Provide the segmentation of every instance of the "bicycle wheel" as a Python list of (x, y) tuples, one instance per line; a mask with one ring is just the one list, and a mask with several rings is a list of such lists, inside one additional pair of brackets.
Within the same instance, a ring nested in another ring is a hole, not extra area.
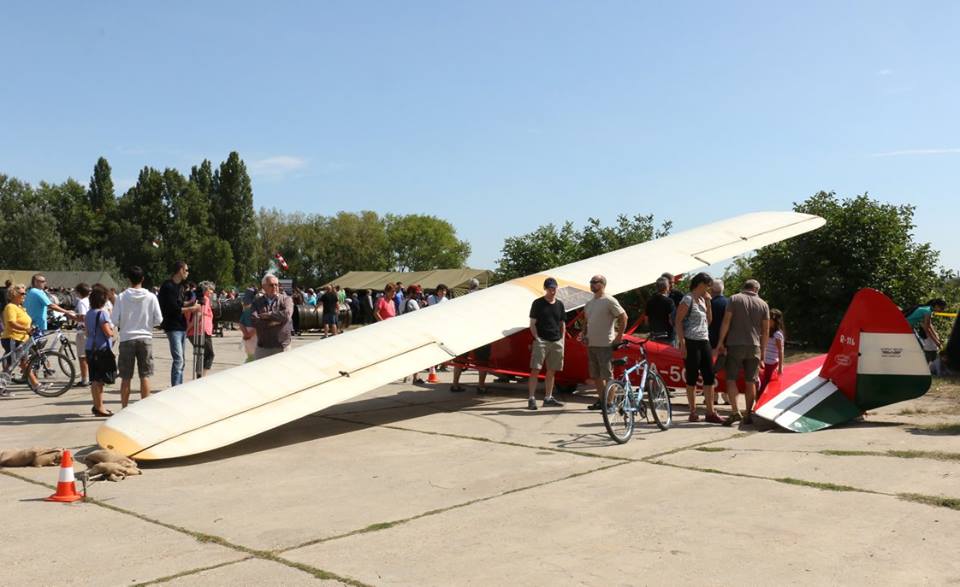
[(630, 408), (630, 403), (623, 385), (620, 381), (612, 381), (607, 386), (601, 398), (601, 410), (605, 427), (612, 439), (621, 444), (628, 442), (632, 435), (634, 428), (634, 410)]
[(66, 357), (72, 361), (77, 360), (77, 356), (74, 348), (74, 344), (69, 339), (65, 339), (62, 345), (60, 350)]
[(30, 367), (38, 381), (38, 386), (31, 386), (33, 391), (37, 394), (44, 397), (58, 397), (71, 388), (75, 379), (75, 368), (72, 361), (66, 356), (61, 353), (48, 350), (30, 356)]
[(672, 425), (672, 408), (668, 391), (664, 383), (655, 370), (651, 369), (646, 380), (645, 391), (651, 413), (657, 426), (662, 430), (666, 430)]

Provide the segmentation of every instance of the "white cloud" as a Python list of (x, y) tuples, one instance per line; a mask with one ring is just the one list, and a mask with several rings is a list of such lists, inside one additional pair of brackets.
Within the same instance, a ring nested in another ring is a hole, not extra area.
[(914, 156), (952, 154), (960, 154), (960, 148), (931, 148), (929, 149), (912, 149), (893, 151), (869, 154), (872, 157)]
[(249, 165), (252, 175), (269, 176), (282, 176), (305, 167), (307, 163), (306, 159), (300, 157), (287, 155), (278, 155), (252, 161)]
[(891, 69), (882, 69), (877, 72), (877, 75), (885, 77), (890, 76), (895, 72)]

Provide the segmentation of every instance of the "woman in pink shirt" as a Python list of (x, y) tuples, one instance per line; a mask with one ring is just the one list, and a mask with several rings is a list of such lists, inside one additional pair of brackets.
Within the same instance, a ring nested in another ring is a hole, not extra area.
[[(203, 293), (204, 299), (201, 312), (202, 328), (204, 336), (203, 347), (204, 351), (203, 360), (203, 376), (206, 376), (212, 367), (214, 358), (214, 353), (212, 337), (213, 335), (213, 312), (211, 304), (212, 295), (215, 289), (215, 285), (211, 282), (205, 281), (199, 284), (199, 288)], [(196, 317), (188, 315), (187, 337), (193, 344), (196, 331)]]
[(397, 316), (396, 315), (396, 308), (393, 301), (396, 292), (396, 288), (394, 284), (388, 284), (384, 291), (384, 295), (378, 300), (375, 312), (376, 321), (380, 321)]

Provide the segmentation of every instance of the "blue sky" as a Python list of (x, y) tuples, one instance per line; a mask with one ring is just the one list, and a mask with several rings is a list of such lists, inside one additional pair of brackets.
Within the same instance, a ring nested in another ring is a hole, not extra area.
[(882, 201), (916, 204), (917, 240), (932, 242), (947, 267), (960, 270), (960, 232), (956, 228), (960, 166), (960, 3), (952, 2), (518, 2), (476, 2), (78, 2), (8, 3), (0, 13), (0, 56), (5, 82), (0, 93), (0, 171), (33, 182), (74, 177), (86, 183), (98, 155), (108, 157), (120, 188), (130, 187), (142, 165), (187, 169), (207, 157), (217, 163), (237, 149), (252, 172), (256, 206), (329, 214), (340, 210), (435, 214), (451, 221), (473, 247), (472, 266), (493, 268), (505, 237), (531, 231), (541, 224), (598, 217), (609, 223), (619, 213), (652, 213), (682, 229), (756, 209), (785, 209), (823, 188), (851, 196), (866, 191)]

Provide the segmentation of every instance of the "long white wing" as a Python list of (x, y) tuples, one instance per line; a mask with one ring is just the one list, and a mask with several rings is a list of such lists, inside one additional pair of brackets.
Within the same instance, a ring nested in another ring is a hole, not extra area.
[(589, 299), (589, 278), (596, 273), (607, 277), (607, 293), (616, 294), (652, 283), (663, 271), (682, 273), (819, 228), (825, 221), (819, 217), (791, 212), (764, 212), (744, 215), (521, 278), (409, 314), (378, 323), (178, 386), (132, 405), (107, 420), (97, 432), (98, 444), (140, 459), (165, 459), (195, 454), (228, 445), (312, 413), (521, 330), (527, 326), (531, 301), (542, 294), (542, 280), (549, 274), (560, 282), (566, 307), (573, 310)]

